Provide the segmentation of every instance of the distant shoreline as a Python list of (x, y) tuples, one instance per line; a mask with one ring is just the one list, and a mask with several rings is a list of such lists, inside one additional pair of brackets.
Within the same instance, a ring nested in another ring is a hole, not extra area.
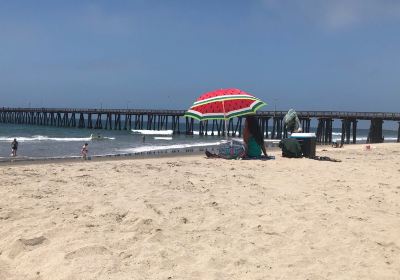
[[(178, 149), (171, 149), (159, 150), (143, 152), (129, 153), (125, 153), (102, 155), (93, 155), (88, 157), (88, 162), (93, 161), (112, 160), (153, 158), (166, 157), (174, 157), (183, 156), (204, 154), (206, 150), (212, 151), (216, 151), (216, 146), (205, 146), (203, 147), (186, 148)], [(17, 164), (23, 164), (30, 163), (34, 164), (38, 163), (71, 162), (84, 161), (81, 156), (64, 156), (60, 157), (46, 157), (42, 158), (38, 157), (18, 157), (14, 158), (10, 157), (6, 158), (0, 158), (0, 165)]]
[[(96, 161), (120, 160), (131, 159), (137, 159), (175, 157), (201, 155), (205, 153), (205, 151), (217, 152), (217, 145), (215, 146), (206, 146), (189, 148), (173, 149), (157, 150), (153, 151), (130, 153), (126, 153), (103, 155), (93, 155), (88, 158), (87, 162)], [(31, 164), (55, 163), (72, 162), (85, 162), (81, 156), (66, 156), (64, 157), (47, 157), (43, 158), (37, 157), (18, 157), (14, 158), (10, 157), (6, 158), (0, 158), (0, 165)], [(267, 147), (267, 151), (276, 151), (280, 149), (276, 146)]]
[[(106, 161), (125, 160), (159, 158), (172, 158), (185, 156), (203, 155), (206, 150), (213, 152), (217, 152), (217, 146), (202, 146), (204, 147), (199, 147), (175, 149), (171, 149), (159, 150), (143, 152), (102, 155), (90, 155), (88, 160), (83, 160), (81, 156), (50, 157), (41, 158), (39, 157), (18, 157), (14, 158), (10, 157), (4, 158), (0, 158), (0, 166), (16, 165), (37, 164), (66, 163), (83, 162)], [(267, 147), (267, 152), (279, 152), (280, 148), (276, 145)], [(321, 152), (327, 148), (331, 149), (331, 145), (317, 145), (317, 153), (319, 148)], [(354, 147), (362, 147), (368, 143), (360, 143), (358, 144), (345, 144), (345, 146)], [(396, 144), (392, 142), (392, 143), (367, 144), (373, 146), (378, 145)]]

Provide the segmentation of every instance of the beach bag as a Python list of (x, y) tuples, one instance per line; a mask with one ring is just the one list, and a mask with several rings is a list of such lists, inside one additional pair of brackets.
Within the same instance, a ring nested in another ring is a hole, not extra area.
[(229, 143), (224, 143), (218, 146), (218, 155), (226, 159), (235, 159), (242, 158), (245, 154), (245, 149), (243, 145), (238, 143), (232, 142), (227, 142)]
[(280, 141), (279, 146), (282, 150), (282, 155), (283, 157), (294, 158), (301, 158), (302, 156), (302, 151), (300, 143), (295, 139), (289, 138)]

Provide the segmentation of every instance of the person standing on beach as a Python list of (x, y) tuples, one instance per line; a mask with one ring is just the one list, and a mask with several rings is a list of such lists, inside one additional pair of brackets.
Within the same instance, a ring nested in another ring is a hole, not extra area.
[(85, 161), (87, 158), (89, 150), (88, 149), (88, 143), (86, 143), (82, 146), (81, 153), (82, 157)]
[(15, 137), (12, 143), (11, 142), (12, 154), (10, 154), (14, 157), (16, 157), (17, 156), (18, 142), (16, 138)]

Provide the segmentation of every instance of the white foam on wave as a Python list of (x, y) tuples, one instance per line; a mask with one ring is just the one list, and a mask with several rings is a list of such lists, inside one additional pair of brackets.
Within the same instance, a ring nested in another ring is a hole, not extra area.
[(282, 140), (278, 139), (264, 139), (264, 142), (269, 143), (278, 143)]
[(183, 144), (170, 145), (162, 146), (144, 146), (133, 148), (123, 149), (119, 150), (120, 152), (133, 153), (138, 153), (143, 152), (154, 151), (172, 149), (179, 149), (195, 147), (215, 146), (221, 144), (221, 140), (217, 142), (210, 142), (206, 143), (202, 142), (201, 143)]
[[(282, 140), (280, 139), (264, 139), (264, 142), (267, 143), (278, 143)], [(241, 138), (231, 138), (232, 141), (237, 143), (244, 144), (244, 140)]]
[(97, 140), (95, 141), (100, 140), (114, 140), (117, 138), (113, 137), (103, 137), (99, 138), (93, 137), (94, 138), (90, 137), (91, 140)]
[[(385, 137), (384, 140), (387, 141), (397, 141), (397, 138), (393, 137)], [(356, 141), (367, 141), (368, 137), (356, 137)], [(340, 141), (341, 139), (341, 137), (337, 138), (339, 137), (333, 137), (332, 141)], [(351, 135), (350, 140), (352, 140), (353, 139)]]
[(29, 137), (0, 137), (0, 142), (7, 142), (12, 141), (16, 138), (18, 142), (32, 142), (37, 141), (35, 142), (42, 141), (57, 141), (68, 142), (89, 141), (92, 139), (89, 137), (62, 137), (50, 137), (39, 135), (34, 135), (36, 136)]
[[(19, 136), (11, 137), (0, 137), (0, 142), (9, 142), (14, 140), (15, 139), (20, 142), (28, 142), (49, 141), (70, 142), (76, 142), (89, 141), (94, 140), (90, 137), (51, 137), (40, 135), (34, 135), (30, 137), (17, 137)], [(104, 137), (101, 139), (110, 140), (114, 140), (117, 138), (113, 137)]]
[(133, 129), (131, 130), (133, 134), (151, 135), (172, 135), (173, 133), (173, 131), (171, 130), (135, 130)]
[[(207, 135), (212, 135), (213, 132), (215, 137), (217, 134), (218, 136), (218, 131), (207, 131)], [(239, 132), (238, 130), (235, 134), (235, 132), (230, 131), (229, 134), (231, 136), (239, 136)], [(193, 131), (193, 135), (200, 135), (200, 132), (198, 131)], [(221, 136), (224, 133), (221, 129), (220, 134)], [(271, 133), (269, 130), (268, 135), (271, 135)]]
[(155, 140), (169, 140), (169, 141), (174, 139), (171, 137), (154, 137)]
[[(215, 134), (213, 135), (218, 135), (218, 131), (207, 131), (207, 135), (212, 135), (213, 132)], [(200, 131), (193, 131), (193, 135), (200, 135)], [(237, 133), (230, 132), (229, 134), (233, 136), (234, 135), (239, 135), (238, 131)], [(225, 132), (221, 131), (220, 130), (220, 135), (221, 135)], [(204, 133), (205, 135), (205, 132)]]

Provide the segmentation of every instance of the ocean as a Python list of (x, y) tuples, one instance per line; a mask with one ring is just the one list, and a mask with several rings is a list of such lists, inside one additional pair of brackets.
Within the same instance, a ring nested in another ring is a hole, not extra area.
[[(171, 131), (158, 131), (138, 130), (134, 131), (116, 130), (96, 130), (73, 128), (62, 128), (46, 126), (0, 124), (0, 158), (6, 158), (10, 157), (11, 151), (11, 142), (15, 138), (19, 141), (18, 157), (38, 158), (79, 156), (81, 148), (84, 143), (89, 143), (89, 155), (108, 155), (145, 152), (169, 149), (215, 146), (221, 143), (225, 138), (216, 136), (200, 136), (195, 129), (194, 135), (173, 135)], [(393, 142), (397, 141), (397, 131), (388, 130), (384, 130), (385, 142)], [(365, 143), (367, 139), (368, 129), (358, 129), (357, 134), (357, 143)], [(334, 129), (333, 136), (334, 140), (338, 140), (342, 137), (339, 129)], [(266, 139), (268, 146), (276, 145), (279, 140)], [(99, 134), (101, 135), (101, 140), (92, 140), (90, 136)]]

